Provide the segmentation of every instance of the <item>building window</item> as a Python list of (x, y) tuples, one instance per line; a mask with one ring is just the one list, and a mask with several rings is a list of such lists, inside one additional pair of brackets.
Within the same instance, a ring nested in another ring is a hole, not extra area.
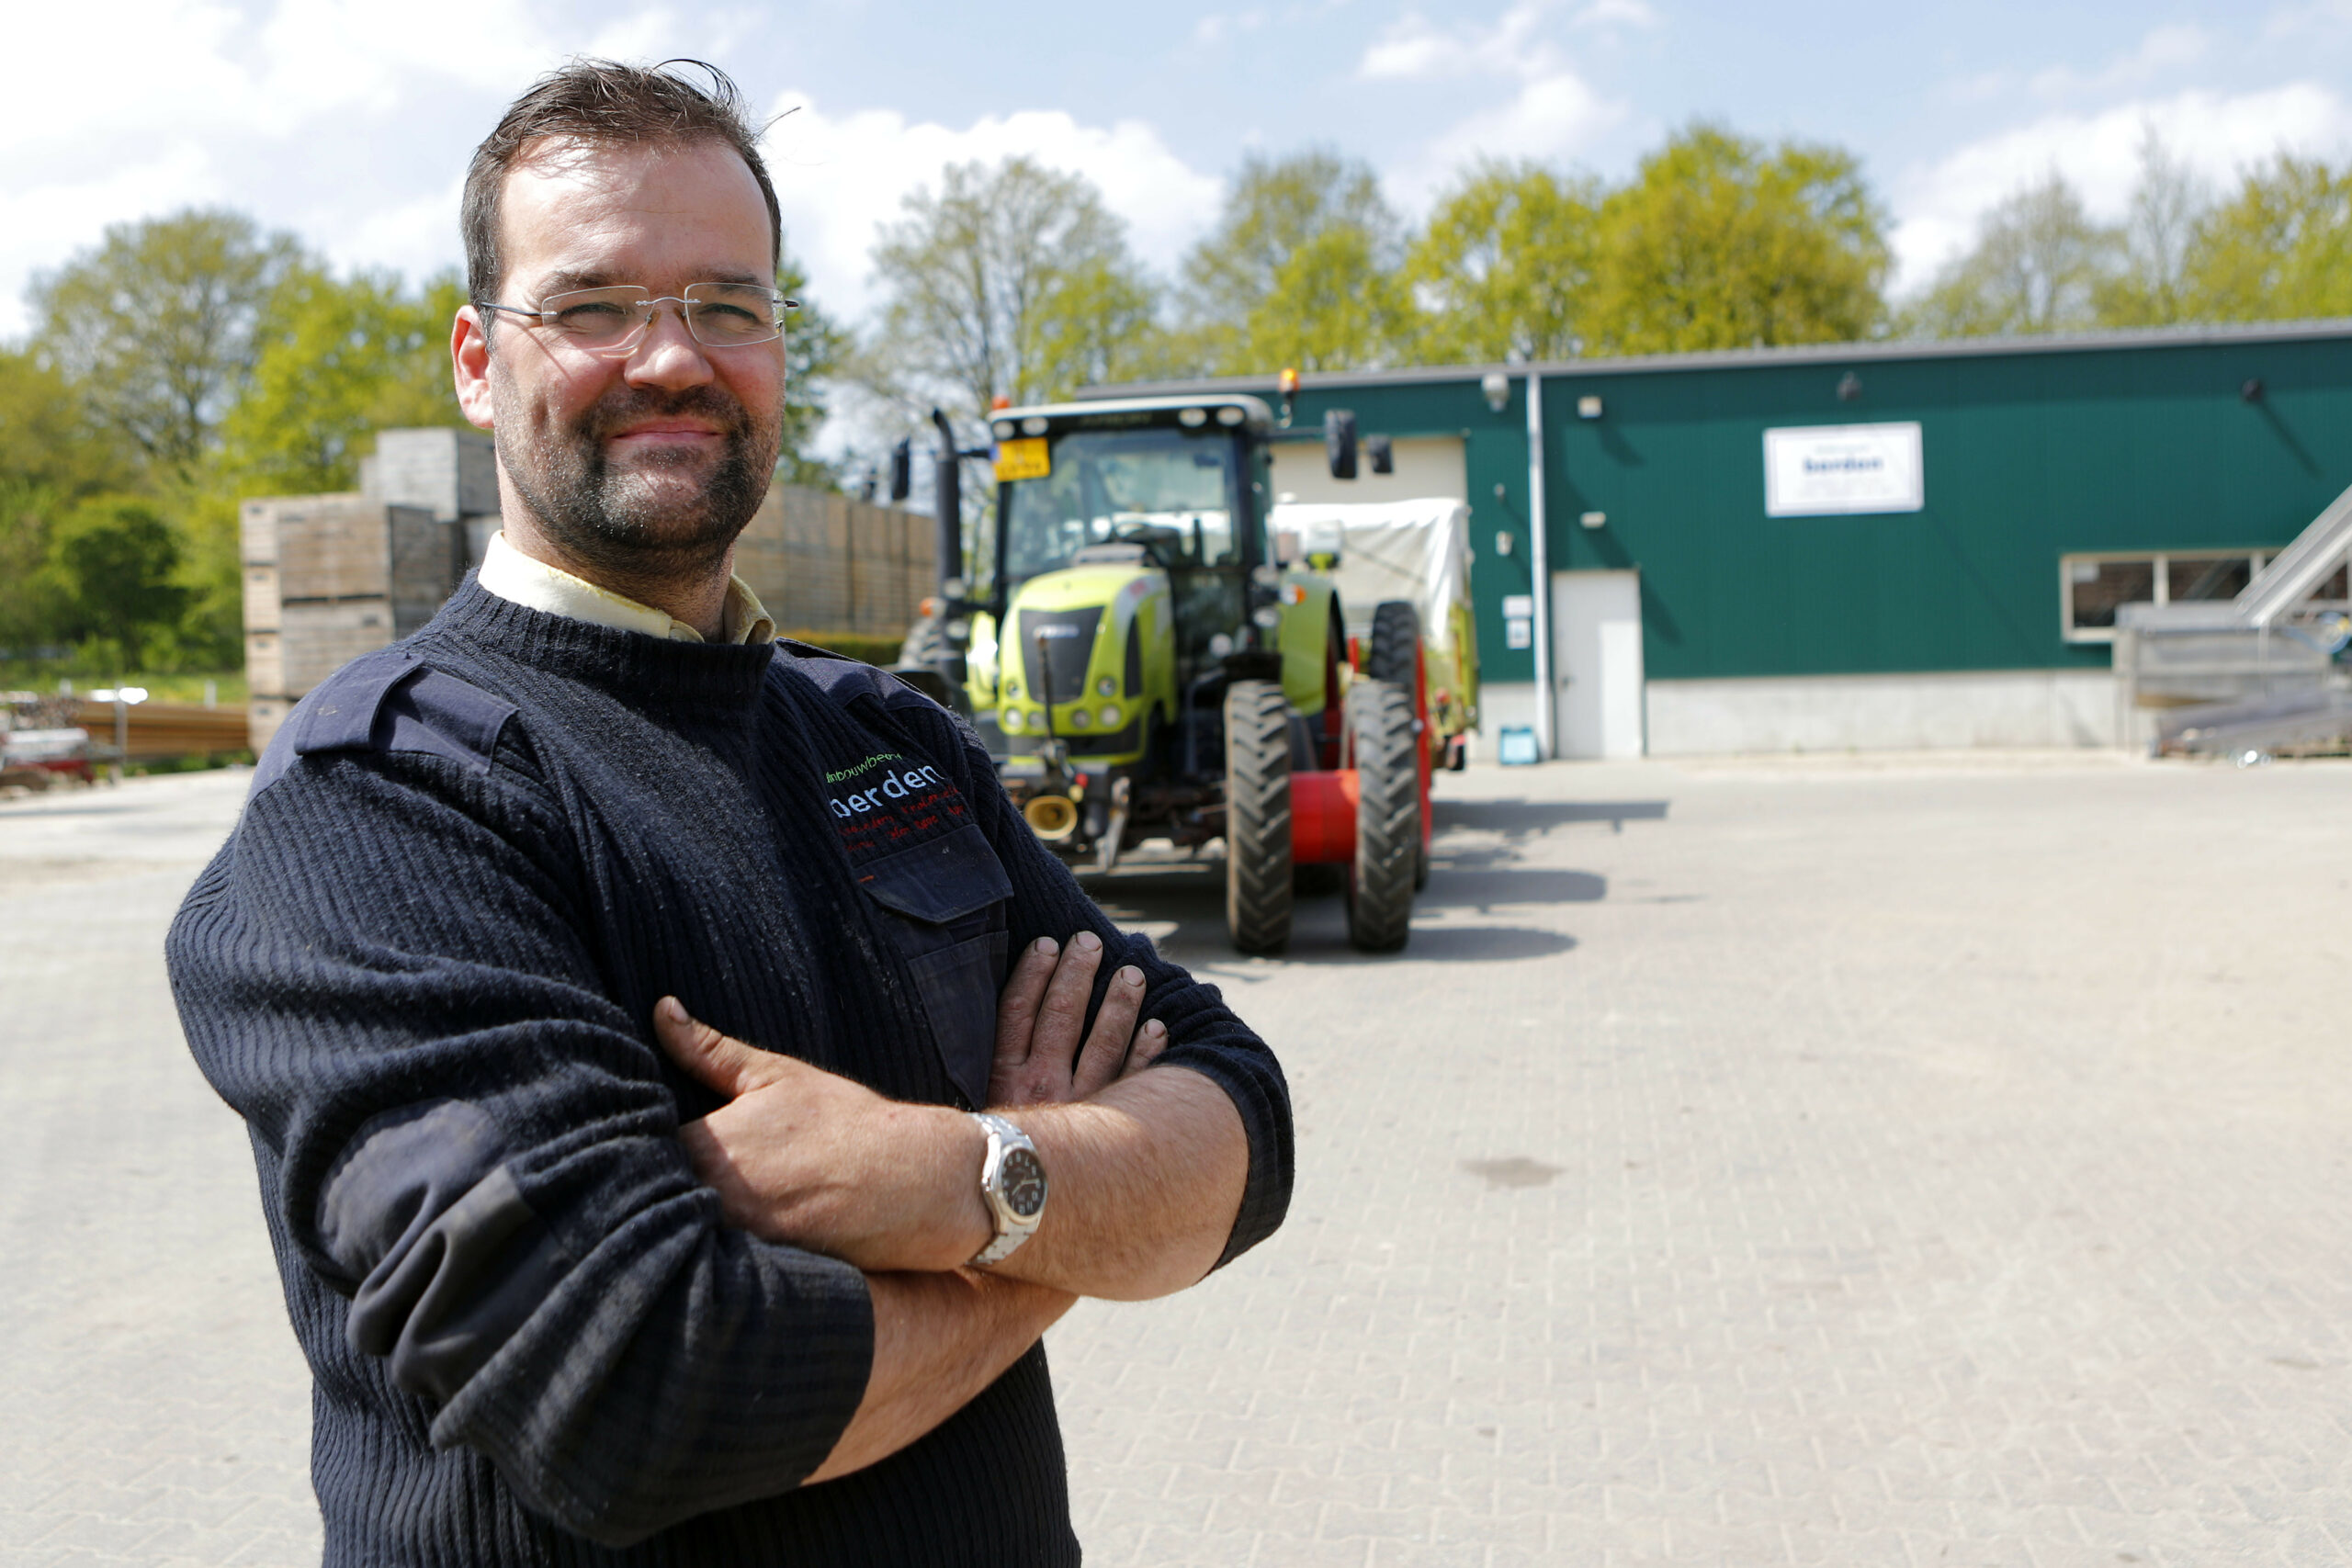
[(2124, 604), (2232, 600), (2245, 589), (2273, 552), (2205, 550), (2176, 553), (2078, 554), (2061, 558), (2061, 586), (2064, 637), (2071, 643), (2109, 642), (2113, 638), (2118, 610)]

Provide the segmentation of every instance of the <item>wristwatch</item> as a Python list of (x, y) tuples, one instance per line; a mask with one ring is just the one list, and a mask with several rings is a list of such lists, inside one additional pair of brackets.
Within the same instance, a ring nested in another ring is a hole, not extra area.
[(980, 1174), (981, 1194), (992, 1215), (995, 1237), (969, 1261), (975, 1268), (993, 1265), (1011, 1256), (1037, 1228), (1047, 1196), (1047, 1178), (1033, 1142), (1019, 1127), (1004, 1118), (986, 1112), (971, 1112), (988, 1134), (988, 1145)]

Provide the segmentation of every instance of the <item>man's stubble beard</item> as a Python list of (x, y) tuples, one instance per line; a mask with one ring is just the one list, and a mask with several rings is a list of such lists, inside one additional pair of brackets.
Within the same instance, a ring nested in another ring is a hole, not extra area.
[[(709, 383), (675, 391), (621, 387), (557, 428), (503, 422), (492, 432), (500, 464), (548, 542), (608, 582), (658, 584), (701, 577), (716, 570), (764, 498), (781, 440), (781, 429), (758, 430), (739, 400)], [(723, 442), (715, 460), (691, 450), (645, 450), (629, 468), (615, 469), (605, 444), (607, 434), (641, 419), (676, 416), (704, 418), (720, 428)], [(506, 407), (524, 406), (511, 382), (504, 389)], [(696, 470), (705, 470), (685, 495), (677, 494), (677, 480), (692, 480)]]

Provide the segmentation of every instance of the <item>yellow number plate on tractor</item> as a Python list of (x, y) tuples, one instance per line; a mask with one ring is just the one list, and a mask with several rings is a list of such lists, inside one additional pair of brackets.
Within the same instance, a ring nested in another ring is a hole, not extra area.
[(995, 463), (995, 476), (1000, 482), (1050, 477), (1050, 461), (1047, 439), (1040, 437), (1002, 441), (998, 446)]

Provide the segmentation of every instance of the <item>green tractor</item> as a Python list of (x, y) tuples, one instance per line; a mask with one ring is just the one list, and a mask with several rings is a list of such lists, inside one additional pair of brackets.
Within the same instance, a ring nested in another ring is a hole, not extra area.
[[(1229, 936), (1243, 953), (1279, 952), (1290, 937), (1295, 889), (1337, 881), (1345, 890), (1351, 942), (1365, 951), (1396, 951), (1407, 942), (1414, 892), (1426, 876), (1431, 749), (1418, 612), (1406, 600), (1382, 604), (1352, 650), (1337, 590), (1327, 576), (1278, 563), (1268, 533), (1271, 441), (1287, 438), (1266, 402), (1247, 395), (1138, 399), (999, 410), (990, 416), (998, 505), (970, 580), (951, 580), (907, 649), (970, 716), (1035, 833), (1073, 863), (1104, 872), (1147, 838), (1191, 850), (1224, 840)], [(1357, 452), (1351, 418), (1333, 415), (1324, 432), (1334, 475), (1353, 478)]]

